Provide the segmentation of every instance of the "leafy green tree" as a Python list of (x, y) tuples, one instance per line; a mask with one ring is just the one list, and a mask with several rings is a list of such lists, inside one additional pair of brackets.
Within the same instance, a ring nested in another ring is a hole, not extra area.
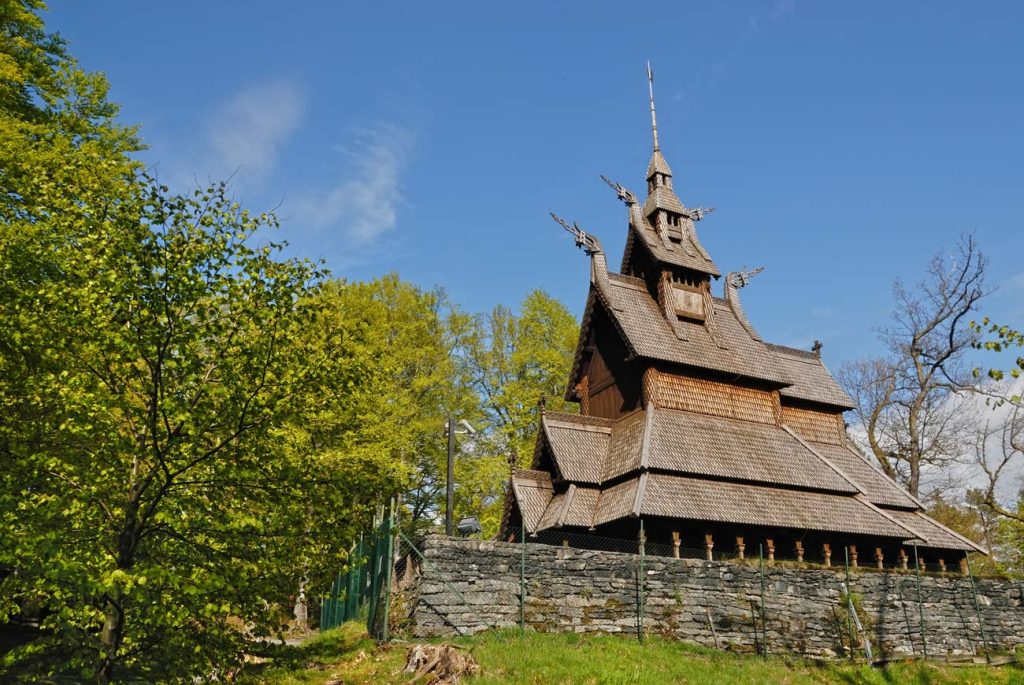
[[(247, 632), (267, 634), (278, 626), (268, 604), (286, 595), (300, 571), (293, 562), (308, 528), (309, 508), (338, 503), (333, 462), (286, 449), (292, 442), (278, 439), (288, 417), (324, 406), (324, 387), (357, 387), (367, 371), (347, 331), (325, 327), (309, 295), (320, 275), (311, 264), (275, 258), (279, 245), (250, 246), (254, 232), (274, 223), (271, 216), (251, 216), (228, 199), (223, 185), (182, 197), (168, 197), (160, 186), (139, 182), (132, 193), (115, 201), (98, 221), (83, 221), (77, 214), (54, 214), (46, 223), (67, 242), (59, 257), (61, 276), (22, 296), (15, 306), (29, 313), (18, 343), (37, 366), (20, 389), (21, 414), (34, 422), (5, 436), (6, 477), (0, 496), (0, 563), (15, 571), (4, 580), (4, 615), (27, 602), (42, 605), (45, 636), (14, 657), (38, 654), (88, 671), (100, 682), (109, 682), (122, 665), (159, 677), (208, 673), (237, 661)], [(327, 337), (323, 346), (304, 346), (306, 332), (320, 328)], [(341, 473), (374, 473), (373, 469), (354, 468)]]
[(441, 289), (425, 291), (392, 274), (364, 283), (329, 282), (318, 296), (335, 321), (357, 321), (367, 340), (360, 355), (377, 360), (375, 373), (358, 403), (349, 393), (344, 400), (359, 411), (360, 438), (367, 451), (386, 461), (404, 481), (403, 506), (407, 515), (406, 522), (418, 529), (434, 525), (443, 511), (446, 451), (445, 424), (448, 413), (475, 423), (479, 415), (475, 396), (460, 376), (454, 357), (464, 338), (471, 332), (472, 319), (455, 308)]
[(458, 356), (462, 380), (472, 388), (479, 403), (480, 420), (470, 455), (457, 462), (456, 516), (472, 515), (480, 518), (485, 535), (495, 534), (500, 523), (510, 460), (523, 465), (531, 460), (542, 404), (555, 411), (577, 411), (563, 397), (578, 335), (578, 325), (571, 313), (559, 302), (541, 291), (533, 291), (523, 300), (518, 314), (499, 304), (487, 317), (476, 317), (471, 333), (465, 336)]
[(571, 313), (559, 302), (542, 291), (533, 291), (522, 302), (518, 316), (504, 306), (496, 306), (487, 319), (479, 324), (475, 335), (468, 339), (464, 355), (468, 375), (500, 440), (500, 448), (521, 460), (529, 461), (537, 429), (541, 402), (554, 411), (575, 411), (575, 407), (562, 399), (578, 336), (578, 325)]

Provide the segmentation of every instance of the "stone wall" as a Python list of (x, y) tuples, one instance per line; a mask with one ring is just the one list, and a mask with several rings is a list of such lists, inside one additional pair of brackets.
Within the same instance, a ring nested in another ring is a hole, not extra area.
[[(751, 563), (644, 557), (642, 575), (639, 555), (562, 548), (538, 544), (520, 544), (432, 537), (425, 543), (425, 561), (404, 592), (413, 634), (418, 637), (470, 634), (491, 628), (519, 626), (520, 612), (520, 563), (525, 558), (525, 624), (535, 630), (637, 634), (640, 622), (644, 632), (737, 651), (755, 651), (760, 643), (761, 578), (756, 559)], [(845, 655), (849, 645), (843, 569), (797, 568), (780, 564), (764, 568), (764, 610), (768, 651), (815, 656)], [(851, 590), (856, 611), (877, 656), (921, 655), (922, 647), (917, 581), (913, 572), (861, 569), (851, 574)], [(950, 573), (942, 577), (921, 576), (925, 639), (930, 656), (979, 653), (982, 639), (969, 578)], [(1000, 652), (1024, 643), (1023, 584), (1016, 581), (976, 579), (977, 595), (985, 634), (990, 648)], [(643, 579), (643, 612), (639, 611), (638, 577)]]

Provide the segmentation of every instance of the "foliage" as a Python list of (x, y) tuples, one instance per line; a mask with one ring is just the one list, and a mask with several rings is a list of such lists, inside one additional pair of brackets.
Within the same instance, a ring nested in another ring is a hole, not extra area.
[(568, 411), (570, 406), (563, 398), (564, 384), (568, 377), (578, 334), (578, 326), (572, 314), (559, 302), (542, 291), (532, 291), (522, 302), (518, 314), (499, 304), (487, 317), (476, 317), (460, 348), (459, 379), (474, 392), (478, 402), (479, 430), (473, 441), (472, 457), (457, 462), (456, 511), (458, 515), (472, 515), (480, 518), (485, 536), (496, 533), (500, 522), (510, 461), (525, 466), (530, 465), (542, 404), (556, 411)]
[[(112, 204), (98, 222), (59, 212), (48, 219), (48, 229), (65, 240), (58, 253), (60, 277), (23, 293), (12, 305), (25, 314), (10, 345), (34, 366), (13, 398), (23, 421), (4, 433), (8, 465), (0, 509), (0, 563), (15, 571), (4, 581), (4, 617), (26, 602), (39, 606), (45, 637), (7, 660), (40, 654), (49, 662), (88, 670), (106, 682), (122, 664), (164, 679), (223, 668), (238, 658), (245, 632), (268, 635), (279, 627), (280, 615), (270, 606), (286, 596), (304, 572), (303, 537), (317, 525), (362, 517), (371, 494), (397, 487), (386, 471), (352, 450), (340, 464), (334, 450), (344, 440), (332, 435), (315, 454), (280, 436), (288, 420), (337, 409), (327, 388), (359, 388), (372, 361), (359, 356), (359, 329), (328, 326), (311, 293), (320, 274), (309, 263), (277, 259), (278, 245), (249, 246), (255, 231), (273, 224), (273, 217), (250, 215), (228, 199), (223, 185), (176, 198), (152, 182), (138, 182)], [(304, 345), (310, 330), (319, 333), (319, 346)], [(334, 428), (349, 417), (334, 416)]]
[[(379, 458), (401, 472), (403, 483), (403, 508), (415, 528), (431, 525), (442, 512), (446, 456), (445, 423), (449, 413), (474, 422), (479, 421), (475, 396), (460, 378), (455, 358), (458, 349), (473, 324), (472, 318), (452, 306), (442, 290), (425, 291), (391, 274), (365, 283), (329, 282), (318, 297), (336, 321), (357, 320), (367, 339), (359, 355), (377, 361), (378, 371), (366, 388), (365, 401), (360, 404), (358, 420), (368, 439), (366, 443)], [(351, 404), (352, 396), (346, 391), (341, 399)]]
[(563, 305), (542, 291), (533, 291), (524, 299), (518, 316), (504, 306), (497, 306), (469, 340), (465, 352), (465, 360), (473, 386), (479, 394), (485, 410), (503, 448), (516, 457), (517, 462), (528, 463), (532, 454), (541, 402), (550, 410), (568, 411), (571, 406), (563, 397), (565, 383), (569, 374), (579, 330), (575, 319)]
[[(978, 337), (974, 344), (974, 348), (999, 353), (1024, 348), (1024, 332), (996, 323), (985, 317), (980, 323), (972, 321), (969, 325)], [(1012, 363), (1011, 367), (1005, 370), (993, 367), (986, 372), (987, 377), (997, 381), (1003, 380), (1007, 375), (1014, 380), (1019, 379), (1024, 371), (1024, 356), (1018, 356)], [(1021, 400), (1020, 394), (1015, 394), (1008, 398), (1012, 402), (1020, 404)], [(977, 368), (973, 372), (975, 377), (979, 377), (982, 373), (981, 369)]]

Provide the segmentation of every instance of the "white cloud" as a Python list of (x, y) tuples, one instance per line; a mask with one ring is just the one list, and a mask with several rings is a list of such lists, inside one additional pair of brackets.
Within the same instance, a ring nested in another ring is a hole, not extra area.
[(237, 92), (216, 109), (207, 127), (211, 171), (229, 174), (237, 170), (242, 177), (253, 183), (259, 184), (273, 172), (281, 151), (298, 127), (305, 113), (306, 101), (302, 90), (290, 82), (278, 80), (248, 87)]
[(339, 229), (357, 245), (367, 245), (396, 226), (402, 199), (402, 178), (411, 146), (411, 135), (404, 129), (394, 125), (379, 125), (373, 128), (358, 131), (352, 144), (340, 150), (349, 163), (333, 184), (326, 188), (299, 198), (293, 204), (296, 221), (316, 230)]

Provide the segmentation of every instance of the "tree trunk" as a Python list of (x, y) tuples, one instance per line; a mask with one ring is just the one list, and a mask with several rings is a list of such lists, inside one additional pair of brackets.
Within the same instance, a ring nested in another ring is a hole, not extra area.
[[(125, 621), (123, 608), (121, 604), (122, 595), (120, 586), (115, 586), (107, 597), (104, 611), (105, 617), (100, 636), (100, 655), (94, 678), (97, 683), (105, 684), (113, 682), (114, 667), (119, 657), (119, 652), (122, 644)], [(134, 554), (138, 536), (138, 513), (140, 504), (137, 488), (133, 485), (131, 500), (126, 507), (125, 520), (118, 538), (118, 555), (116, 568), (123, 571), (130, 571), (134, 563)]]
[(117, 660), (122, 640), (124, 622), (123, 613), (118, 604), (119, 597), (115, 599), (110, 599), (105, 610), (105, 618), (100, 637), (101, 649), (100, 661), (94, 674), (94, 678), (97, 683), (105, 684), (113, 682), (114, 666)]

